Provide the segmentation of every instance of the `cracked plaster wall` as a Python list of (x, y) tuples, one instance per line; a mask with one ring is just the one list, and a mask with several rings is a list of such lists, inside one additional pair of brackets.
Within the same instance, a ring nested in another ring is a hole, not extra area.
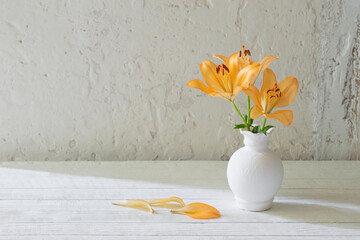
[[(215, 54), (228, 55), (240, 49), (243, 44), (251, 50), (253, 59), (259, 60), (265, 55), (271, 54), (281, 57), (271, 65), (280, 81), (291, 74), (299, 79), (300, 89), (290, 109), (294, 111), (294, 124), (288, 127), (271, 121), (277, 128), (273, 135), (270, 147), (285, 159), (342, 159), (353, 160), (360, 159), (360, 119), (359, 115), (360, 69), (360, 1), (354, 0), (341, 1), (267, 0), (224, 1), (220, 0), (175, 1), (155, 0), (112, 1), (90, 0), (66, 1), (2, 0), (0, 10), (0, 110), (0, 160), (132, 160), (195, 159), (226, 160), (242, 143), (242, 138), (238, 132), (232, 129), (232, 123), (240, 122), (230, 103), (222, 99), (210, 97), (197, 90), (188, 88), (185, 83), (194, 78), (202, 78), (197, 64)], [(242, 95), (236, 102), (245, 104), (245, 99)]]

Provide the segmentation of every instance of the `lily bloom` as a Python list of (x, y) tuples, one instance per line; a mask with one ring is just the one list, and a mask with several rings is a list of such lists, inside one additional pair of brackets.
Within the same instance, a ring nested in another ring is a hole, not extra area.
[(219, 65), (217, 65), (207, 59), (200, 64), (200, 69), (205, 82), (207, 86), (199, 79), (193, 79), (186, 84), (190, 87), (196, 88), (214, 97), (221, 97), (231, 101), (233, 101), (238, 93), (248, 87), (249, 85), (254, 83), (261, 72), (265, 70), (276, 57), (272, 56), (267, 56), (260, 62), (253, 62), (250, 57), (250, 51), (245, 49), (243, 45), (243, 51), (238, 53), (233, 54), (227, 58), (221, 55), (214, 55), (213, 57), (221, 59), (224, 63)]
[(290, 110), (280, 110), (273, 112), (272, 111), (277, 108), (285, 107), (291, 104), (296, 95), (298, 88), (298, 81), (294, 76), (290, 76), (285, 79), (278, 84), (277, 83), (276, 77), (272, 70), (267, 68), (264, 72), (263, 79), (263, 84), (260, 92), (254, 85), (249, 85), (249, 87), (244, 91), (252, 100), (255, 104), (251, 111), (251, 117), (255, 119), (263, 115), (267, 118), (272, 118), (276, 119), (285, 125), (290, 125), (293, 120), (293, 112)]

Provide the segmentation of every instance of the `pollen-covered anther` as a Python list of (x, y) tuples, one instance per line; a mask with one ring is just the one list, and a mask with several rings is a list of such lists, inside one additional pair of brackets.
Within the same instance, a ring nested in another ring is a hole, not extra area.
[(281, 90), (278, 88), (276, 82), (274, 85), (274, 88), (270, 89), (269, 88), (266, 92), (267, 95), (268, 93), (269, 99), (275, 98), (276, 99), (281, 97)]
[(222, 64), (223, 69), (225, 69), (229, 74), (229, 70), (228, 67), (224, 64)]
[(220, 71), (222, 71), (222, 75), (225, 75), (225, 72), (226, 70), (229, 74), (229, 69), (228, 68), (225, 64), (221, 64), (217, 66), (216, 69), (217, 74), (219, 74)]
[(243, 49), (239, 51), (239, 56), (237, 57), (242, 57), (242, 52), (244, 55), (244, 57), (249, 56), (251, 56), (250, 50), (249, 49), (245, 50), (245, 46), (243, 44), (242, 48)]

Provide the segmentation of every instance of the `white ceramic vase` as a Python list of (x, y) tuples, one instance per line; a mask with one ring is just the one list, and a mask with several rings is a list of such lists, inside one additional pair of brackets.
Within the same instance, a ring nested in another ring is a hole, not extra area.
[(244, 137), (244, 142), (245, 146), (237, 150), (230, 158), (227, 169), (227, 176), (229, 185), (235, 197), (238, 206), (242, 209), (250, 211), (263, 211), (271, 208), (274, 196), (280, 188), (283, 177), (283, 166), (280, 157), (276, 154), (268, 149), (269, 137), (270, 130), (266, 136), (262, 133), (255, 134), (251, 132), (239, 130)]

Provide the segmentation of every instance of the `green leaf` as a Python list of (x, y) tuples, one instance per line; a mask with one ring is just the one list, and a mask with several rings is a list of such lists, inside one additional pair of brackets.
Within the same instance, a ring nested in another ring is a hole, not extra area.
[(250, 121), (250, 125), (252, 125), (253, 121), (255, 120), (251, 118)]
[(246, 128), (246, 124), (237, 124), (233, 125), (236, 126), (232, 129), (239, 129)]
[(274, 127), (275, 126), (269, 125), (266, 126), (261, 130), (265, 133), (270, 129)]
[(247, 122), (248, 121), (248, 117), (246, 113), (244, 116), (245, 122)]
[(267, 135), (267, 131), (275, 126), (269, 125), (267, 126), (266, 126), (260, 131), (263, 133), (266, 135)]
[(259, 133), (261, 129), (260, 126), (254, 126), (252, 130), (253, 133)]

